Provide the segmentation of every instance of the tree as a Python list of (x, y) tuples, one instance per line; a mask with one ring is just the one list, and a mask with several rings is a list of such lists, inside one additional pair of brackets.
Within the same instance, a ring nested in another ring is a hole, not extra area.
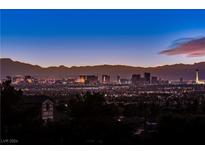
[(6, 80), (6, 81), (2, 83), (1, 88), (1, 123), (2, 137), (8, 134), (10, 128), (15, 126), (18, 125), (19, 119), (19, 118), (18, 114), (20, 110), (19, 105), (21, 99), (22, 93), (22, 91), (20, 90), (15, 90), (14, 87), (11, 86), (11, 80)]
[(70, 104), (69, 104), (71, 115), (73, 119), (72, 128), (72, 132), (73, 140), (76, 140), (78, 144), (88, 144), (90, 143), (95, 144), (99, 144), (103, 142), (105, 138), (108, 138), (112, 131), (113, 133), (114, 131), (114, 124), (115, 126), (114, 117), (118, 111), (116, 106), (106, 104), (105, 98), (104, 98), (103, 94), (97, 93), (91, 94), (89, 92), (82, 96), (78, 95), (70, 101)]

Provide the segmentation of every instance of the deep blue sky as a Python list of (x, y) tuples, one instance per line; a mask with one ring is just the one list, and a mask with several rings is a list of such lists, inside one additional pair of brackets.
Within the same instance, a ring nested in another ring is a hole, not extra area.
[(173, 41), (182, 38), (196, 38), (205, 36), (205, 10), (1, 10), (1, 57), (8, 57), (17, 60), (43, 66), (60, 65), (72, 66), (77, 65), (120, 64), (139, 66), (152, 66), (177, 63), (191, 63), (205, 61), (205, 57), (188, 57), (181, 55), (170, 56), (158, 54), (160, 51), (165, 50), (170, 47)]

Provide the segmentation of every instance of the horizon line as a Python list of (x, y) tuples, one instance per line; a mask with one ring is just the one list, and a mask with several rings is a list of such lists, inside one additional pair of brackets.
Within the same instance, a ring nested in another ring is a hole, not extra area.
[(6, 57), (0, 57), (0, 60), (5, 59), (12, 60), (10, 61), (18, 62), (31, 65), (36, 66), (43, 68), (59, 67), (57, 68), (62, 67), (70, 68), (75, 67), (88, 67), (103, 66), (124, 66), (133, 67), (148, 68), (160, 67), (165, 66), (178, 65), (182, 64), (183, 65), (192, 65), (205, 62), (205, 61), (196, 62), (192, 63), (178, 63), (166, 64), (151, 66), (136, 66), (132, 65), (120, 64), (105, 64), (107, 63), (103, 64), (87, 65), (76, 65), (68, 66), (61, 64), (57, 66), (58, 65), (43, 66), (38, 64), (34, 64), (29, 62), (21, 61), (14, 59)]

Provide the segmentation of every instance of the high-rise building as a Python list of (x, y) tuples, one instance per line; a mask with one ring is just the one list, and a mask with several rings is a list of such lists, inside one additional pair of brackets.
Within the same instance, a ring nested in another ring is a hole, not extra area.
[(98, 82), (98, 76), (92, 75), (87, 75), (86, 78), (85, 83), (90, 84), (97, 84)]
[(195, 80), (196, 84), (204, 84), (204, 82), (199, 80), (199, 70), (197, 68), (196, 70), (195, 74), (196, 72), (196, 76)]
[(131, 80), (132, 84), (139, 84), (141, 80), (141, 75), (139, 74), (133, 74)]
[(158, 84), (158, 78), (156, 76), (152, 76), (151, 81), (152, 84)]
[(102, 75), (102, 82), (103, 84), (107, 84), (110, 83), (110, 76), (108, 75)]
[(120, 84), (121, 83), (120, 80), (120, 76), (118, 74), (117, 79), (117, 83)]
[(25, 82), (28, 83), (32, 83), (32, 81), (33, 81), (31, 76), (30, 75), (26, 75), (28, 76), (25, 76)]
[(151, 73), (149, 73), (145, 72), (144, 74), (145, 82), (150, 84), (151, 78)]
[(80, 75), (79, 83), (84, 84), (86, 79), (86, 76), (84, 75)]
[(196, 79), (195, 80), (197, 84), (199, 81), (199, 71), (200, 70), (196, 69)]

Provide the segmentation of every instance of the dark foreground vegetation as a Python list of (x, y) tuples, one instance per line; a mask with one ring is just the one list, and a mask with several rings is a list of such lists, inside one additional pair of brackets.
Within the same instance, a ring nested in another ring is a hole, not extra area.
[(16, 90), (10, 85), (10, 81), (6, 81), (1, 86), (1, 144), (205, 144), (205, 94), (201, 93), (185, 94), (179, 97), (175, 96), (162, 96), (167, 99), (160, 99), (154, 95), (145, 95), (139, 99), (136, 98), (136, 103), (128, 103), (124, 104), (110, 103), (106, 102), (104, 95), (99, 93), (87, 93), (83, 95), (73, 95), (67, 100), (60, 101), (55, 104), (55, 116), (54, 120), (45, 122), (40, 117), (41, 110), (36, 104), (26, 105), (23, 99), (23, 94), (21, 90)]

